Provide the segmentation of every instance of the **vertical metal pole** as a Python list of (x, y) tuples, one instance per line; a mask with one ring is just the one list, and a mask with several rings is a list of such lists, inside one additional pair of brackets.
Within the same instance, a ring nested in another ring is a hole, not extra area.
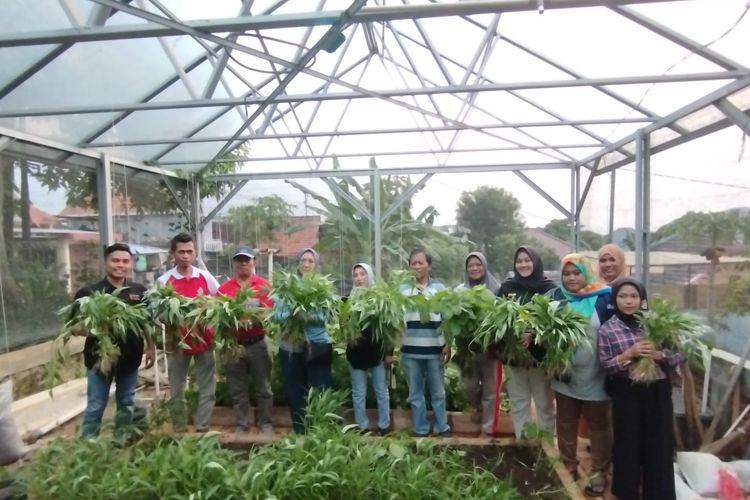
[(609, 243), (614, 243), (613, 239), (614, 237), (614, 222), (615, 200), (616, 178), (616, 170), (612, 170), (609, 175), (610, 175), (610, 191), (609, 208), (608, 231), (608, 239)]
[(643, 210), (642, 214), (643, 220), (642, 225), (643, 253), (642, 257), (644, 274), (642, 280), (644, 289), (649, 290), (650, 282), (650, 245), (651, 237), (650, 232), (651, 196), (650, 183), (651, 179), (650, 162), (650, 134), (645, 134), (642, 139), (643, 157), (643, 175), (642, 179), (643, 185)]
[[(574, 241), (576, 248), (576, 252), (581, 249), (581, 215), (577, 209), (575, 214), (574, 237), (573, 243)], [(582, 204), (581, 199), (581, 165), (576, 165), (573, 170), (575, 172), (576, 192), (576, 204)]]
[[(113, 218), (112, 181), (112, 172), (110, 159), (108, 154), (104, 153), (101, 157), (101, 162), (97, 173), (98, 195), (99, 225), (100, 241), (103, 247), (114, 243)], [(127, 206), (130, 200), (126, 200)]]
[(192, 226), (195, 233), (194, 238), (195, 236), (196, 255), (199, 262), (203, 262), (203, 255), (204, 251), (203, 244), (203, 234), (199, 227), (201, 219), (201, 206), (200, 189), (198, 181), (194, 178), (190, 181), (191, 195), (191, 202)]
[(570, 205), (569, 228), (570, 233), (569, 238), (569, 243), (571, 252), (577, 251), (575, 240), (575, 217), (578, 201), (576, 191), (575, 168), (571, 166), (571, 177), (570, 194), (571, 200)]
[(382, 242), (381, 244), (382, 232), (381, 203), (381, 178), (376, 166), (373, 165), (373, 173), (371, 176), (371, 183), (373, 190), (373, 217), (374, 241), (374, 268), (375, 278), (382, 277)]
[(636, 202), (635, 213), (636, 217), (635, 224), (636, 228), (635, 241), (636, 245), (635, 254), (635, 264), (636, 278), (642, 282), (644, 286), (648, 291), (649, 265), (648, 250), (650, 226), (650, 176), (649, 143), (648, 136), (639, 131), (636, 137)]

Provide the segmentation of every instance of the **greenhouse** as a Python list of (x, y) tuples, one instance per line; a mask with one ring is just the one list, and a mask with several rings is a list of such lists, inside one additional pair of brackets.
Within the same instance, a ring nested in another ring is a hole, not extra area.
[(622, 498), (747, 498), (750, 494), (750, 211), (750, 2), (740, 0), (3, 0), (0, 11), (0, 498)]

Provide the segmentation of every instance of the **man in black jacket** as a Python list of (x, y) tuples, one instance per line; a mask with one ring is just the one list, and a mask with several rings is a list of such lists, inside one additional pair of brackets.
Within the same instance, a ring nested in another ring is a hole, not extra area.
[[(124, 340), (115, 340), (120, 350), (120, 356), (109, 374), (105, 375), (98, 368), (98, 339), (91, 335), (87, 336), (84, 349), (84, 360), (87, 371), (87, 406), (84, 413), (82, 428), (82, 437), (94, 437), (99, 434), (102, 417), (108, 401), (110, 389), (113, 379), (116, 386), (115, 396), (117, 405), (117, 411), (115, 419), (115, 433), (119, 434), (133, 423), (134, 397), (138, 374), (144, 352), (144, 347), (140, 332), (131, 332)], [(75, 295), (75, 299), (91, 295), (95, 292), (113, 293), (116, 289), (123, 289), (118, 297), (133, 306), (142, 302), (146, 289), (142, 284), (126, 281), (133, 268), (133, 255), (129, 245), (122, 243), (115, 243), (104, 248), (105, 272), (106, 276), (103, 280), (80, 289)], [(149, 345), (146, 351), (146, 368), (153, 366), (155, 359), (155, 346)]]

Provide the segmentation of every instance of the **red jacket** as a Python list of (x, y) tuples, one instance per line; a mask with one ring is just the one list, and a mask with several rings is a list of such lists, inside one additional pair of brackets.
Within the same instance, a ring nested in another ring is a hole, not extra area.
[[(249, 306), (258, 307), (273, 307), (273, 301), (269, 298), (268, 293), (270, 289), (270, 283), (265, 279), (257, 275), (252, 274), (249, 287), (255, 291), (255, 296), (249, 299)], [(219, 286), (218, 293), (232, 297), (235, 297), (238, 291), (242, 287), (234, 277)], [(248, 340), (259, 337), (265, 334), (265, 330), (262, 326), (258, 325), (249, 329), (238, 331), (238, 340)]]
[[(171, 285), (178, 294), (188, 298), (196, 298), (201, 292), (205, 295), (215, 295), (219, 287), (217, 280), (208, 272), (192, 266), (192, 276), (183, 276), (177, 272), (176, 268), (171, 269), (157, 279), (163, 285)], [(185, 354), (192, 355), (200, 353), (209, 349), (212, 343), (214, 334), (213, 329), (208, 328), (203, 330), (200, 335), (203, 340), (202, 342), (191, 336), (187, 336), (189, 330), (182, 328), (181, 334), (185, 337), (185, 341), (190, 348), (184, 349)]]

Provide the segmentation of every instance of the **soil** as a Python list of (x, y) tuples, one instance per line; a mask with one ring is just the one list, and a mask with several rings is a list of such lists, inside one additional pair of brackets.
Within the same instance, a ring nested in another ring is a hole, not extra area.
[(458, 447), (466, 452), (465, 459), (468, 465), (485, 469), (501, 479), (509, 479), (515, 488), (519, 491), (523, 498), (539, 498), (553, 500), (569, 498), (549, 459), (541, 447), (530, 445), (519, 445), (497, 446), (490, 445), (486, 446), (464, 446)]

